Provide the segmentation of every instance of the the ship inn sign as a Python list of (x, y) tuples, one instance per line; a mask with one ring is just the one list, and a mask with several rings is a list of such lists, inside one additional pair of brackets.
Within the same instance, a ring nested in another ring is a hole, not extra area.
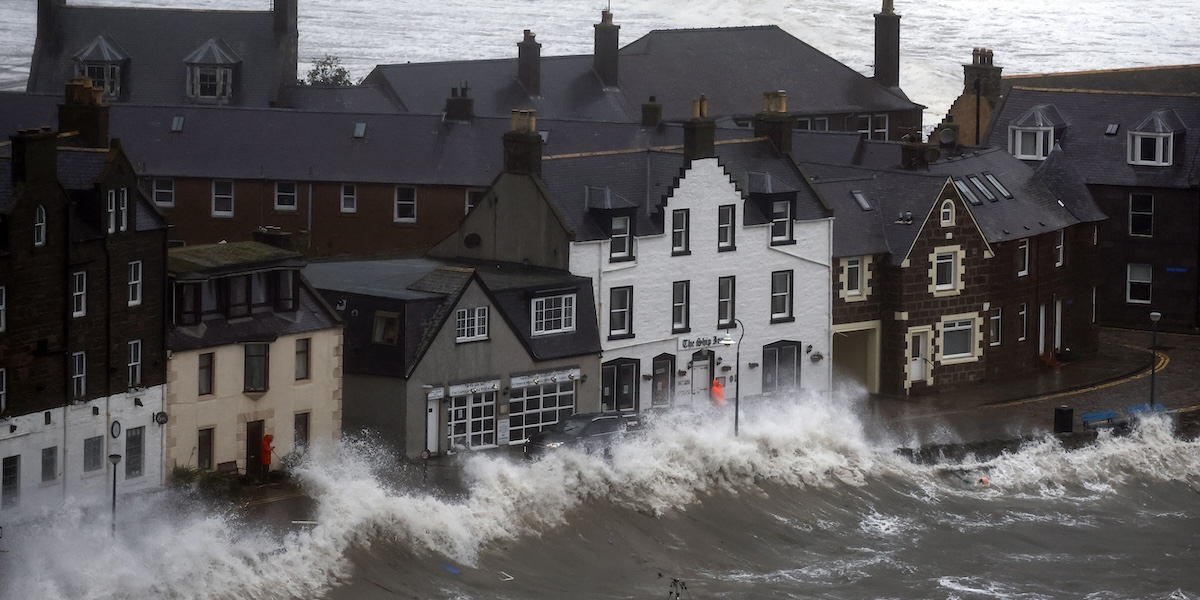
[(695, 351), (707, 348), (715, 350), (717, 346), (721, 346), (720, 341), (725, 335), (703, 335), (699, 336), (694, 336), (677, 338), (679, 351)]

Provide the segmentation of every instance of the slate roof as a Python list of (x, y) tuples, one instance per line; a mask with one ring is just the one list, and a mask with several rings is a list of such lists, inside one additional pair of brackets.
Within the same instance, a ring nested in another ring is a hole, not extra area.
[(246, 342), (272, 342), (280, 337), (335, 327), (339, 325), (338, 318), (307, 284), (301, 279), (297, 310), (293, 313), (269, 311), (253, 311), (250, 318), (239, 318), (232, 322), (224, 317), (206, 318), (198, 326), (172, 326), (167, 332), (167, 348), (173, 351), (185, 351)]
[(437, 291), (411, 288), (420, 280), (447, 262), (422, 258), (386, 260), (329, 262), (310, 262), (302, 271), (316, 289), (328, 290), (394, 299), (422, 299), (435, 298), (458, 292), (458, 288), (441, 288)]
[(404, 112), (403, 108), (390, 94), (388, 90), (381, 86), (363, 85), (346, 87), (327, 85), (286, 85), (280, 95), (279, 106), (309, 111), (329, 112), (379, 113), (386, 114)]
[(1052, 89), (1099, 90), (1168, 94), (1194, 94), (1200, 91), (1200, 64), (1148, 67), (1041, 74), (1009, 75), (1002, 78), (1002, 85), (1006, 91), (1013, 87)]
[[(1001, 148), (1008, 148), (1008, 124), (1036, 105), (1052, 104), (1068, 123), (1058, 140), (1067, 164), (1071, 165), (1086, 184), (1187, 189), (1196, 187), (1200, 179), (1197, 162), (1200, 157), (1200, 95), (1174, 95), (1026, 89), (1020, 87), (1011, 89), (996, 115), (987, 139), (989, 144)], [(1191, 130), (1182, 136), (1176, 135), (1176, 153), (1171, 167), (1128, 164), (1128, 132), (1160, 110), (1173, 110), (1183, 125)], [(1119, 125), (1115, 135), (1105, 135), (1110, 124)]]
[[(868, 161), (890, 166), (874, 167), (852, 164), (865, 153), (850, 152), (843, 136), (835, 134), (811, 134), (805, 154), (809, 162), (801, 164), (811, 177), (812, 184), (834, 208), (834, 256), (840, 257), (887, 253), (896, 261), (904, 259), (923, 222), (933, 209), (943, 186), (950, 180), (962, 181), (972, 192), (976, 201), (967, 200), (968, 207), (985, 238), (992, 243), (1040, 235), (1083, 222), (1102, 221), (1106, 217), (1099, 211), (1086, 188), (1066, 172), (1049, 177), (1000, 149), (963, 149), (961, 154), (933, 162), (927, 168), (907, 170), (900, 167), (902, 144), (895, 142), (864, 142), (873, 158)], [(822, 153), (820, 143), (821, 136), (829, 138), (836, 152)], [(852, 195), (860, 191), (872, 209), (864, 210)], [(1012, 197), (1008, 198), (987, 177), (991, 174)], [(912, 223), (903, 223), (899, 216), (912, 213)], [(975, 185), (972, 176), (989, 192), (991, 199)]]
[[(576, 241), (603, 239), (609, 237), (603, 223), (596, 220), (589, 211), (589, 188), (607, 188), (610, 194), (637, 206), (633, 227), (635, 236), (661, 234), (664, 226), (662, 211), (688, 164), (679, 146), (638, 151), (602, 152), (568, 156), (549, 156), (542, 160), (542, 181), (569, 230), (574, 232)], [(745, 199), (751, 192), (760, 193), (766, 190), (751, 189), (750, 171), (770, 174), (776, 192), (794, 192), (798, 195), (796, 220), (826, 219), (828, 211), (819, 197), (806, 182), (796, 166), (786, 157), (779, 155), (765, 138), (720, 142), (715, 147), (718, 161)]]
[(542, 118), (624, 122), (638, 122), (641, 118), (641, 105), (653, 95), (663, 106), (663, 119), (677, 121), (690, 118), (690, 102), (704, 93), (709, 99), (709, 115), (752, 115), (760, 109), (763, 91), (787, 90), (792, 114), (823, 114), (868, 111), (923, 110), (898, 91), (884, 87), (775, 26), (652, 31), (619, 50), (618, 89), (606, 89), (592, 67), (593, 55), (541, 57), (540, 97), (531, 98), (517, 79), (517, 58), (496, 60), (380, 65), (366, 78), (366, 82), (389, 85), (411, 113), (440, 114), (450, 89), (467, 82), (478, 115), (503, 116), (515, 108), (535, 108)]
[(281, 83), (279, 77), (283, 56), (274, 32), (273, 14), (269, 11), (226, 11), (77, 6), (69, 4), (60, 8), (52, 43), (39, 42), (32, 62), (27, 91), (43, 93), (60, 93), (68, 79), (75, 74), (74, 55), (93, 46), (98, 35), (129, 56), (122, 68), (121, 100), (128, 102), (163, 105), (187, 103), (184, 60), (213, 41), (213, 46), (223, 48), (220, 53), (240, 58), (231, 105), (266, 106)]
[(18, 92), (0, 92), (0, 143), (8, 142), (9, 137), (24, 129), (37, 129), (45, 127), (57, 128), (57, 104), (63, 100), (63, 88), (54, 94), (38, 94)]

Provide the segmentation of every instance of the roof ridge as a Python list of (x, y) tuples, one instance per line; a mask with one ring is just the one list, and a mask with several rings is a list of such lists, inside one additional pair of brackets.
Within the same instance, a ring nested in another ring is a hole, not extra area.
[(1180, 97), (1185, 98), (1200, 97), (1200, 93), (1195, 92), (1189, 93), (1181, 93), (1137, 91), (1106, 90), (1098, 89), (1058, 88), (1051, 88), (1024, 86), (1012, 86), (1009, 90), (1048, 92), (1071, 93), (1103, 94), (1136, 96), (1157, 97)]
[(1136, 67), (1072, 71), (1047, 73), (1038, 73), (1011, 75), (1002, 76), (1002, 79), (1036, 78), (1045, 78), (1070, 75), (1134, 72), (1173, 69), (1200, 68), (1200, 63), (1195, 64), (1173, 65), (1163, 65)]

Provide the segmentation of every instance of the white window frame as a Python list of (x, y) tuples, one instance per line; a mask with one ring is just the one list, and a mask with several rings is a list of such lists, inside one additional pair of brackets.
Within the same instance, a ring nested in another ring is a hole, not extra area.
[(456, 343), (460, 343), (487, 340), (489, 335), (488, 312), (488, 306), (478, 306), (480, 307), (461, 308), (456, 311)]
[[(965, 362), (976, 358), (976, 336), (977, 330), (976, 319), (970, 316), (951, 316), (942, 318), (940, 323), (939, 332), (941, 336), (940, 349), (940, 358), (943, 363)], [(953, 354), (946, 354), (947, 335), (958, 335), (961, 332), (966, 332), (967, 338), (967, 351)]]
[(632, 245), (633, 237), (631, 231), (631, 218), (627, 216), (616, 216), (611, 218), (610, 225), (610, 238), (609, 242), (610, 258), (610, 262), (627, 260), (633, 257), (633, 249)]
[(295, 354), (294, 377), (295, 381), (303, 381), (311, 379), (312, 373), (312, 338), (297, 338), (295, 341)]
[(128, 341), (127, 383), (129, 388), (139, 388), (142, 384), (142, 344), (140, 339)]
[(1018, 277), (1029, 276), (1030, 250), (1030, 244), (1028, 239), (1023, 239), (1018, 242), (1018, 254), (1021, 266), (1017, 274)]
[[(736, 316), (736, 276), (724, 276), (718, 278), (718, 297), (717, 324), (718, 328), (727, 328), (731, 327), (735, 324)], [(724, 285), (728, 282), (728, 286)]]
[(47, 218), (46, 211), (43, 205), (38, 205), (35, 209), (34, 236), (34, 247), (41, 247), (45, 246), (47, 241)]
[[(197, 99), (220, 100), (229, 100), (232, 96), (232, 70), (229, 66), (213, 65), (188, 65), (188, 96)], [(211, 87), (211, 93), (206, 93), (208, 87)]]
[[(1154, 195), (1147, 193), (1131, 193), (1129, 197), (1129, 221), (1128, 234), (1133, 237), (1153, 238), (1154, 225)], [(1142, 217), (1149, 220), (1149, 229), (1148, 233), (1139, 233), (1134, 231), (1134, 221), (1135, 217)], [(1141, 207), (1141, 210), (1135, 210), (1135, 198), (1145, 198), (1149, 200), (1149, 211), (1145, 210), (1145, 207)]]
[(685, 280), (672, 282), (672, 332), (677, 333), (690, 331), (690, 281)]
[[(1150, 264), (1136, 263), (1127, 263), (1126, 291), (1126, 303), (1133, 304), (1151, 304), (1153, 295), (1153, 266)], [(1146, 285), (1146, 298), (1135, 298), (1133, 292), (1133, 285)], [(1135, 270), (1138, 271), (1135, 277)]]
[(173, 207), (175, 203), (175, 195), (174, 180), (170, 178), (154, 178), (152, 182), (152, 191), (155, 204), (161, 206)]
[(722, 205), (718, 207), (718, 251), (724, 251), (733, 250), (736, 245), (736, 205)]
[(859, 296), (863, 294), (862, 284), (863, 262), (860, 257), (854, 257), (845, 259), (845, 294), (848, 296)]
[(486, 195), (487, 190), (484, 188), (467, 188), (464, 192), (464, 215), (470, 213)]
[[(1009, 130), (1009, 151), (1015, 157), (1022, 160), (1045, 160), (1053, 147), (1054, 131), (1052, 127), (1031, 128), (1011, 126)], [(1035, 136), (1029, 141), (1024, 134), (1031, 134)], [(1027, 148), (1030, 141), (1032, 142), (1032, 148)]]
[[(235, 186), (233, 180), (213, 180), (211, 185), (212, 189), (212, 194), (211, 215), (214, 217), (233, 217), (235, 205)], [(218, 209), (218, 201), (228, 201), (228, 209)], [(228, 186), (228, 193), (220, 193), (217, 186)]]
[(449, 448), (453, 451), (460, 447), (464, 449), (492, 447), (496, 445), (496, 413), (495, 406), (496, 391), (479, 391), (451, 397), (447, 409), (447, 433)]
[(1020, 334), (1017, 341), (1025, 341), (1027, 338), (1028, 314), (1028, 308), (1027, 303), (1022, 303), (1019, 305), (1018, 316), (1020, 323)]
[(989, 321), (989, 344), (993, 347), (1002, 345), (1002, 310), (999, 306), (990, 310)]
[[(929, 263), (928, 275), (929, 279), (929, 292), (936, 297), (942, 297), (958, 295), (963, 291), (965, 284), (965, 253), (962, 247), (958, 245), (935, 247), (928, 257)], [(945, 264), (947, 255), (951, 256), (949, 262), (951, 268), (950, 279), (949, 283), (942, 282), (939, 278), (939, 266)]]
[(953, 226), (955, 223), (955, 209), (953, 201), (949, 199), (947, 199), (942, 202), (940, 209), (939, 220), (941, 226)]
[(107, 221), (107, 233), (112, 234), (116, 232), (116, 189), (110, 189), (107, 193), (107, 207), (106, 211)]
[(81, 351), (72, 353), (72, 368), (71, 372), (72, 388), (72, 399), (85, 399), (87, 393), (86, 382), (86, 353)]
[(548, 382), (521, 387), (513, 386), (510, 392), (508, 418), (510, 422), (510, 441), (522, 440), (574, 413), (576, 392), (574, 379), (564, 381)]
[[(275, 210), (286, 211), (296, 211), (298, 207), (298, 184), (293, 181), (275, 181), (275, 187), (274, 206)], [(290, 185), (290, 191), (287, 189)]]
[[(394, 190), (393, 217), (394, 222), (399, 223), (415, 223), (417, 220), (417, 191), (415, 187), (409, 186), (396, 186)], [(411, 198), (401, 198), (401, 193), (402, 189), (411, 194)], [(405, 206), (405, 210), (401, 209)]]
[(672, 211), (672, 255), (685, 255), (690, 254), (690, 209), (677, 209)]
[(136, 306), (141, 304), (142, 298), (142, 285), (143, 263), (139, 260), (128, 262), (128, 298), (127, 302), (128, 306)]
[(555, 295), (533, 298), (531, 302), (531, 336), (540, 336), (575, 331), (575, 309), (576, 293)]
[[(956, 286), (956, 257), (954, 252), (951, 251), (947, 252), (939, 252), (935, 254), (935, 263), (934, 267), (935, 279), (935, 289), (939, 291), (953, 290)], [(944, 281), (942, 278), (943, 266), (948, 267), (948, 279)]]
[(794, 240), (793, 235), (792, 206), (791, 202), (787, 200), (778, 200), (772, 202), (771, 211), (771, 231), (770, 240), (771, 244), (779, 244), (790, 243)]
[[(772, 272), (771, 279), (770, 316), (772, 321), (787, 320), (793, 317), (793, 309), (794, 271), (790, 270)], [(783, 309), (777, 312), (776, 308), (777, 299), (783, 303)]]
[(1056, 232), (1055, 253), (1055, 267), (1062, 267), (1065, 263), (1065, 229), (1061, 229)]
[(341, 195), (340, 212), (348, 214), (357, 212), (357, 188), (356, 184), (348, 183), (343, 183), (341, 186)]
[(77, 318), (86, 316), (87, 310), (87, 275), (86, 271), (77, 271), (72, 274), (72, 317)]
[(78, 62), (76, 69), (77, 75), (85, 76), (91, 80), (94, 88), (102, 89), (105, 99), (111, 100), (120, 97), (120, 65), (116, 63), (104, 62)]
[(128, 199), (128, 188), (121, 188), (119, 196), (119, 206), (118, 210), (119, 214), (119, 231), (123, 232), (127, 231), (129, 218), (128, 211), (129, 204)]
[(633, 326), (632, 322), (633, 310), (633, 298), (634, 294), (632, 286), (610, 287), (609, 316), (609, 337), (621, 337), (633, 335)]
[[(1128, 135), (1128, 163), (1132, 165), (1163, 166), (1173, 166), (1173, 132), (1157, 133), (1130, 131)], [(1153, 145), (1155, 157), (1150, 158), (1143, 158), (1141, 153), (1142, 141), (1149, 140)]]

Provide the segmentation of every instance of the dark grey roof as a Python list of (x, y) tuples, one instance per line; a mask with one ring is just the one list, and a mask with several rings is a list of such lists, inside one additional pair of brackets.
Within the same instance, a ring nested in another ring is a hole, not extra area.
[(1200, 64), (1187, 65), (1129, 68), (1075, 72), (1003, 76), (1002, 86), (1006, 89), (1016, 86), (1031, 88), (1145, 92), (1168, 94), (1193, 94), (1200, 90)]
[[(967, 149), (965, 153), (933, 162), (927, 169), (905, 170), (897, 166), (887, 168), (867, 168), (842, 165), (805, 164), (806, 171), (814, 175), (813, 185), (834, 208), (834, 257), (887, 253), (895, 260), (903, 259), (938, 197), (939, 192), (948, 181), (960, 182), (970, 190), (974, 201), (965, 193), (968, 208), (986, 240), (996, 242), (1025, 238), (1104, 218), (1085, 187), (1072, 184), (1068, 177), (1054, 179), (1049, 182), (1032, 168), (1000, 149)], [(896, 158), (887, 162), (896, 165), (900, 163), (901, 144), (877, 145), (879, 151), (890, 147)], [(854, 191), (862, 193), (872, 210), (864, 210), (853, 196)], [(914, 223), (904, 223), (899, 217), (910, 212)], [(992, 179), (1005, 188), (1002, 193)]]
[[(239, 59), (232, 104), (246, 106), (266, 106), (281, 83), (279, 79), (285, 54), (275, 36), (273, 14), (269, 11), (226, 11), (101, 7), (67, 5), (60, 8), (52, 43), (40, 40), (33, 60), (27, 89), (32, 92), (60, 93), (68, 79), (75, 75), (74, 55), (93, 46), (98, 35), (129, 57), (122, 67), (121, 101), (151, 104), (183, 104), (187, 102), (184, 61), (190, 57), (216, 60)], [(195, 56), (199, 50), (218, 48), (222, 56), (208, 52)]]
[[(988, 139), (988, 144), (1008, 149), (1009, 124), (1036, 105), (1053, 105), (1069, 124), (1061, 133), (1057, 141), (1066, 159), (1086, 184), (1175, 188), (1195, 187), (1200, 177), (1197, 164), (1200, 150), (1200, 95), (1166, 95), (1029, 89), (1012, 88), (995, 117)], [(1167, 120), (1179, 119), (1176, 125), (1196, 130), (1181, 136), (1177, 135), (1173, 165), (1168, 167), (1128, 164), (1128, 132), (1162, 111), (1171, 111)], [(1110, 125), (1117, 125), (1114, 135), (1105, 135)]]
[[(569, 229), (575, 233), (577, 241), (607, 238), (606, 229), (589, 206), (589, 189), (606, 189), (609, 193), (635, 205), (634, 236), (655, 235), (663, 232), (662, 207), (666, 204), (687, 164), (679, 147), (650, 150), (594, 153), (544, 158), (542, 181)], [(717, 159), (745, 199), (751, 192), (762, 193), (768, 190), (754, 189), (751, 173), (761, 174), (759, 178), (773, 182), (773, 192), (795, 192), (797, 200), (796, 220), (810, 220), (828, 217), (828, 212), (818, 196), (807, 183), (791, 160), (776, 153), (769, 141), (759, 139), (723, 142), (716, 145)]]
[(628, 122), (641, 120), (641, 105), (653, 95), (662, 105), (664, 119), (677, 121), (689, 118), (691, 101), (703, 94), (709, 98), (709, 115), (752, 115), (760, 109), (764, 91), (786, 90), (789, 96), (789, 108), (793, 114), (821, 114), (872, 111), (919, 110), (923, 108), (893, 90), (884, 87), (775, 26), (653, 31), (619, 50), (618, 89), (605, 88), (592, 66), (592, 55), (541, 57), (540, 96), (532, 99), (517, 80), (517, 59), (386, 65), (380, 65), (368, 77), (366, 82), (390, 85), (409, 112), (440, 115), (451, 89), (467, 82), (478, 115), (505, 116), (514, 108), (534, 108), (544, 118)]
[(422, 258), (415, 259), (327, 262), (309, 263), (302, 271), (316, 289), (353, 293), (384, 298), (403, 299), (416, 299), (440, 297), (458, 290), (440, 290), (436, 292), (411, 289), (412, 285), (447, 263), (443, 261)]
[(39, 129), (43, 127), (57, 128), (57, 104), (63, 100), (62, 89), (56, 94), (36, 94), (17, 92), (0, 92), (0, 143), (8, 142), (9, 137), (24, 129)]
[(385, 88), (381, 86), (364, 85), (347, 87), (328, 85), (291, 85), (284, 88), (280, 95), (279, 106), (309, 111), (332, 112), (381, 113), (387, 114), (405, 112)]
[(231, 322), (223, 317), (205, 318), (198, 326), (174, 326), (169, 329), (167, 337), (167, 348), (173, 351), (185, 351), (246, 342), (272, 342), (280, 337), (331, 328), (339, 326), (339, 319), (317, 295), (313, 289), (301, 278), (299, 289), (299, 303), (295, 313), (268, 311), (254, 311), (249, 319), (241, 318)]
[[(601, 349), (597, 318), (590, 279), (573, 275), (568, 272), (507, 263), (463, 263), (474, 267), (476, 273), (501, 310), (502, 316), (536, 360), (547, 360), (600, 353)], [(576, 293), (575, 316), (575, 330), (570, 332), (532, 337), (531, 311), (529, 307), (530, 297), (552, 291)]]

